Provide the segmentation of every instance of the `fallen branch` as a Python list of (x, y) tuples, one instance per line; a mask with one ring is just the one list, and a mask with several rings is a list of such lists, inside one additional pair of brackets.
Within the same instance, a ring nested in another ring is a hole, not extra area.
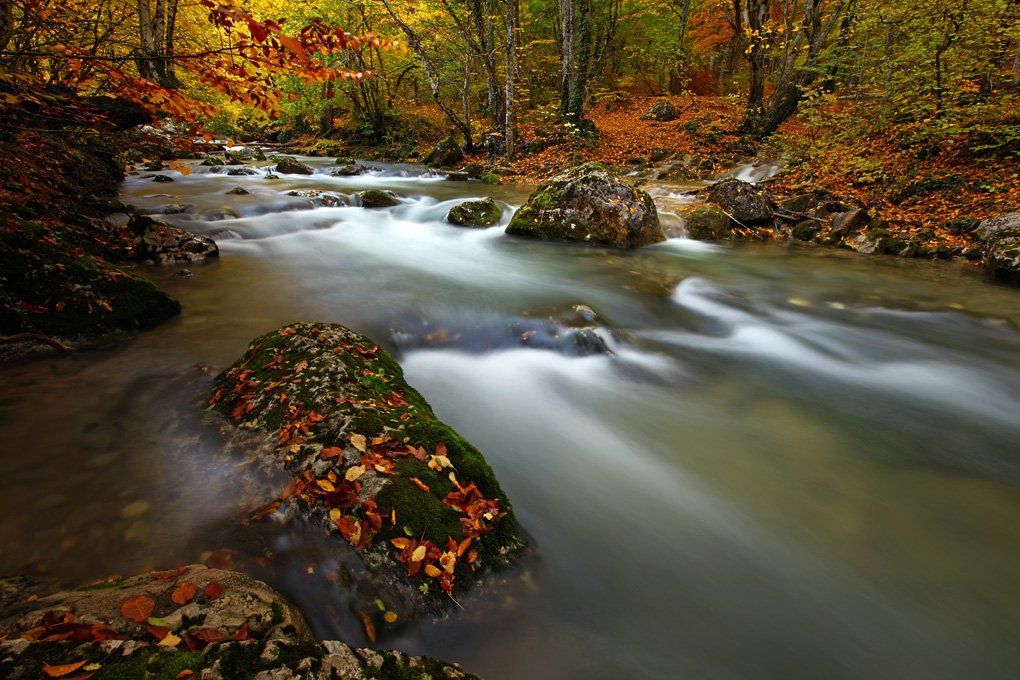
[(45, 344), (55, 348), (61, 351), (72, 351), (73, 347), (53, 338), (40, 333), (22, 333), (8, 336), (0, 336), (0, 345), (28, 341), (33, 341)]

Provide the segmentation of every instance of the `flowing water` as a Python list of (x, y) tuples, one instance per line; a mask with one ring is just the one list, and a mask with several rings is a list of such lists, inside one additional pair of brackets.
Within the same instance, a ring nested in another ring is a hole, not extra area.
[[(632, 252), (512, 239), (498, 227), (474, 231), (445, 224), (445, 212), (460, 199), (490, 195), (506, 203), (504, 225), (526, 190), (447, 181), (398, 165), (358, 177), (331, 178), (323, 160), (305, 159), (321, 170), (315, 176), (231, 177), (202, 168), (163, 185), (135, 176), (125, 183), (123, 200), (150, 211), (178, 202), (192, 207), (166, 220), (218, 238), (223, 258), (178, 278), (174, 268), (147, 271), (184, 304), (182, 316), (123, 345), (6, 368), (0, 372), (0, 570), (43, 571), (70, 582), (196, 561), (209, 553), (272, 582), (306, 611), (318, 635), (366, 643), (329, 579), (332, 556), (325, 539), (296, 527), (238, 528), (237, 516), (252, 504), (252, 471), (218, 448), (200, 414), (202, 391), (257, 335), (295, 320), (341, 321), (396, 351), (408, 375), (444, 418), (484, 451), (538, 548), (517, 579), (442, 620), (413, 626), (379, 644), (455, 660), (490, 678), (1006, 678), (1020, 675), (1020, 294), (950, 265), (780, 245), (727, 247), (677, 240)], [(395, 208), (319, 207), (286, 191), (316, 189), (348, 195), (365, 188), (391, 189), (405, 198)], [(611, 352), (576, 341), (580, 303), (599, 314), (594, 332)], [(659, 188), (663, 210), (689, 199)], [(239, 184), (250, 196), (225, 194)]]

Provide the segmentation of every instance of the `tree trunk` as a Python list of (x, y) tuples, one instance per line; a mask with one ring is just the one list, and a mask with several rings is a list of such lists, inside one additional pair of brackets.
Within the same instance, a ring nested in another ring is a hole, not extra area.
[(587, 95), (587, 83), (591, 65), (592, 47), (592, 0), (575, 0), (580, 6), (574, 10), (577, 21), (576, 36), (576, 48), (577, 52), (574, 61), (574, 72), (569, 94), (568, 107), (565, 118), (574, 122), (579, 122), (584, 118), (585, 106)]
[(516, 153), (516, 120), (515, 85), (517, 69), (518, 27), (518, 0), (506, 0), (506, 55), (504, 100), (505, 104), (504, 138), (506, 159), (513, 160)]
[(139, 38), (140, 46), (136, 62), (140, 77), (152, 80), (157, 80), (154, 49), (155, 39), (153, 32), (153, 25), (151, 8), (149, 0), (138, 0), (137, 5)]
[(570, 97), (575, 77), (575, 67), (574, 63), (575, 51), (575, 32), (576, 28), (575, 13), (575, 0), (560, 0), (561, 38), (562, 69), (561, 84), (560, 113), (567, 118), (570, 108)]
[(499, 129), (504, 124), (504, 99), (503, 92), (500, 86), (495, 63), (495, 45), (494, 41), (491, 0), (470, 0), (471, 17), (479, 48), (479, 52), (486, 75), (487, 107), (493, 129)]
[(0, 0), (0, 51), (6, 50), (8, 44), (13, 36), (14, 30), (14, 0)]

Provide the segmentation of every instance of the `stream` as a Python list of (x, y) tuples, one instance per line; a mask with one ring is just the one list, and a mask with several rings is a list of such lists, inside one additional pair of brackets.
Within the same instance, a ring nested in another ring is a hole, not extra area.
[[(223, 257), (182, 278), (174, 267), (144, 271), (183, 304), (183, 315), (126, 343), (0, 369), (0, 571), (43, 571), (70, 583), (217, 558), (270, 582), (304, 610), (317, 636), (368, 644), (331, 581), (329, 540), (301, 527), (239, 527), (238, 518), (252, 505), (250, 471), (221, 450), (201, 415), (201, 400), (214, 375), (238, 358), (253, 338), (286, 323), (303, 320), (339, 321), (394, 350), (408, 377), (446, 421), (485, 453), (537, 550), (505, 586), (462, 601), (453, 616), (408, 627), (378, 645), (451, 660), (490, 679), (573, 678), (1014, 678), (1020, 676), (1020, 294), (951, 265), (788, 244), (725, 246), (678, 239), (632, 252), (507, 238), (502, 230), (527, 188), (446, 181), (415, 166), (386, 165), (363, 176), (330, 177), (331, 159), (300, 158), (320, 171), (313, 176), (227, 176), (221, 168), (198, 167), (166, 184), (131, 175), (121, 199), (146, 211), (183, 203), (189, 210), (161, 218), (217, 239)], [(368, 188), (390, 189), (403, 197), (394, 208), (324, 207), (287, 191), (312, 189), (349, 195)], [(500, 227), (462, 229), (444, 222), (450, 206), (483, 195), (506, 203)], [(595, 311), (596, 346), (579, 342), (577, 304)], [(681, 188), (654, 187), (664, 220), (685, 197)], [(227, 195), (237, 185), (251, 194)]]

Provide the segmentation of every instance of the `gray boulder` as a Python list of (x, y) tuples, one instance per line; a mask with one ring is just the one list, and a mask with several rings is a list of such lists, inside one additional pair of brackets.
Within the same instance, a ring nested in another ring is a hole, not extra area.
[(697, 240), (722, 240), (729, 234), (731, 223), (729, 216), (715, 204), (707, 203), (696, 208), (685, 216), (685, 225), (689, 238)]
[(655, 206), (649, 194), (619, 180), (599, 163), (588, 163), (566, 170), (543, 182), (532, 194), (525, 205), (515, 214), (505, 233), (544, 240), (585, 242), (632, 248), (660, 242), (665, 239)]
[(1020, 211), (999, 217), (982, 221), (974, 232), (981, 244), (981, 252), (984, 258), (986, 267), (991, 274), (998, 278), (1020, 282)]
[(662, 100), (655, 103), (641, 119), (652, 120), (663, 122), (672, 121), (678, 119), (679, 113), (673, 104), (667, 100)]
[(426, 164), (432, 167), (446, 167), (451, 166), (463, 160), (463, 152), (453, 137), (447, 137), (440, 142), (429, 154), (425, 160)]
[(376, 189), (370, 189), (360, 193), (361, 207), (370, 209), (383, 208), (399, 205), (400, 202), (392, 192)]

